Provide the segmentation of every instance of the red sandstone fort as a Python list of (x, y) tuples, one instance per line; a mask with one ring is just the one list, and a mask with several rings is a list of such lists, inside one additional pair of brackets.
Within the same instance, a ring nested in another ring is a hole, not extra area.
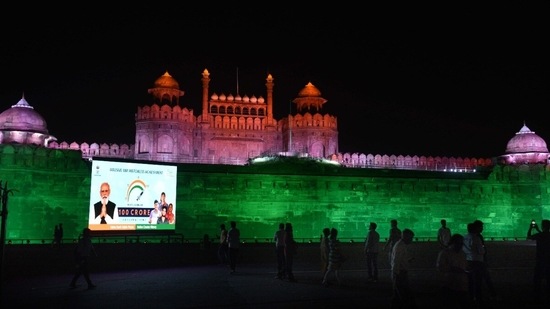
[(136, 129), (134, 146), (123, 144), (60, 142), (48, 132), (46, 122), (23, 97), (19, 102), (0, 114), (0, 143), (34, 144), (42, 147), (79, 150), (84, 158), (100, 157), (178, 163), (220, 164), (243, 165), (258, 157), (289, 155), (329, 160), (348, 167), (439, 170), (463, 172), (473, 171), (478, 167), (487, 167), (497, 164), (512, 164), (547, 163), (550, 155), (545, 141), (524, 125), (508, 143), (504, 154), (497, 158), (434, 157), (422, 155), (347, 153), (338, 148), (338, 124), (336, 115), (323, 114), (322, 109), (327, 100), (322, 97), (319, 89), (309, 81), (292, 101), (296, 106), (296, 113), (277, 120), (273, 114), (274, 77), (269, 73), (266, 79), (266, 95), (250, 96), (212, 91), (209, 87), (211, 74), (205, 69), (202, 73), (202, 109), (200, 115), (195, 115), (193, 110), (180, 105), (180, 99), (184, 94), (176, 80), (167, 72), (158, 78), (148, 92), (152, 97), (152, 102), (148, 105), (139, 106), (135, 115)]

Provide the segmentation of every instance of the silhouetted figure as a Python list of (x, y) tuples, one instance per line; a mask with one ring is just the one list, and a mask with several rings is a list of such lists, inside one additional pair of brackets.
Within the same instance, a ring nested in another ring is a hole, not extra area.
[(227, 240), (228, 232), (226, 228), (225, 224), (221, 224), (220, 227), (220, 234), (218, 250), (218, 258), (221, 264), (227, 264), (228, 262), (228, 244)]
[(89, 269), (88, 260), (91, 255), (97, 256), (97, 254), (91, 240), (91, 230), (88, 228), (84, 228), (82, 234), (82, 238), (80, 238), (77, 245), (74, 250), (74, 256), (76, 264), (76, 271), (71, 281), (70, 286), (72, 288), (76, 288), (76, 283), (79, 277), (83, 275), (88, 285), (88, 289), (94, 289), (96, 286), (92, 282), (89, 275)]
[[(545, 219), (541, 221), (542, 232), (538, 227), (536, 223), (530, 225), (527, 235), (527, 238), (536, 241), (536, 259), (533, 278), (535, 301), (542, 301), (542, 281), (546, 279), (546, 301), (550, 303), (550, 220)], [(533, 235), (532, 233), (533, 228), (539, 232)]]
[(484, 271), (485, 248), (479, 232), (479, 225), (470, 222), (467, 226), (468, 233), (464, 236), (464, 241), (463, 250), (466, 256), (469, 272), (469, 294), (472, 301), (477, 304), (481, 304), (483, 302), (482, 293), (482, 287)]
[(408, 229), (404, 229), (400, 240), (396, 242), (392, 249), (391, 262), (391, 270), (393, 289), (391, 308), (416, 308), (416, 303), (414, 294), (409, 281), (409, 276), (410, 264), (414, 258), (408, 247), (412, 243), (414, 236), (413, 230)]
[(239, 255), (240, 245), (240, 230), (236, 226), (236, 222), (231, 220), (230, 224), (230, 228), (228, 232), (228, 239), (229, 259), (230, 273), (233, 274), (236, 270), (237, 260)]
[(468, 266), (465, 254), (463, 250), (464, 238), (461, 234), (453, 234), (447, 244), (447, 247), (442, 249), (438, 254), (436, 266), (440, 279), (442, 290), (441, 294), (443, 301), (440, 307), (449, 308), (472, 308), (468, 291), (469, 287)]
[(329, 246), (329, 262), (327, 270), (323, 278), (322, 284), (325, 286), (329, 286), (329, 278), (330, 274), (334, 272), (334, 275), (338, 285), (342, 284), (339, 273), (339, 271), (342, 267), (343, 261), (344, 263), (344, 258), (342, 254), (340, 246), (340, 242), (337, 237), (338, 235), (338, 230), (334, 228), (330, 229)]
[(489, 264), (487, 246), (485, 243), (484, 238), (482, 233), (483, 231), (483, 223), (480, 219), (473, 222), (473, 223), (477, 230), (482, 243), (484, 248), (483, 261), (482, 283), (485, 282), (488, 290), (490, 300), (498, 300), (496, 292), (489, 269)]
[(445, 219), (441, 219), (440, 222), (441, 226), (438, 230), (437, 239), (439, 243), (441, 248), (445, 248), (447, 247), (451, 237), (451, 232), (450, 228), (447, 227), (447, 223)]
[(388, 250), (388, 258), (391, 264), (391, 259), (393, 247), (397, 241), (401, 240), (402, 233), (400, 229), (398, 227), (398, 223), (396, 219), (392, 219), (390, 222), (390, 226), (389, 235), (387, 241), (384, 246), (384, 251)]
[(285, 269), (285, 275), (290, 282), (296, 282), (293, 272), (293, 263), (294, 257), (297, 252), (297, 248), (293, 233), (293, 228), (291, 223), (286, 223), (285, 228), (284, 238), (284, 242), (285, 248), (284, 247), (285, 257), (285, 263), (284, 261)]
[(204, 234), (203, 237), (203, 246), (205, 251), (211, 250), (210, 249), (210, 245), (211, 243), (210, 238), (208, 234)]
[(60, 233), (59, 229), (59, 225), (55, 225), (54, 230), (52, 245), (52, 248), (58, 247), (59, 249), (59, 237)]
[(59, 223), (58, 234), (58, 244), (61, 245), (63, 244), (63, 235), (64, 237), (63, 224), (61, 223)]
[(328, 228), (324, 228), (323, 233), (320, 240), (320, 252), (321, 268), (321, 272), (323, 276), (326, 272), (328, 267), (329, 259), (329, 247), (330, 229)]
[(365, 243), (364, 252), (366, 256), (367, 268), (367, 281), (376, 283), (378, 280), (378, 260), (379, 248), (380, 236), (376, 229), (378, 224), (371, 222), (369, 226), (369, 230), (366, 237)]
[(278, 229), (274, 234), (275, 250), (277, 265), (277, 272), (276, 279), (283, 279), (285, 276), (285, 245), (284, 241), (285, 231), (285, 224), (280, 222)]

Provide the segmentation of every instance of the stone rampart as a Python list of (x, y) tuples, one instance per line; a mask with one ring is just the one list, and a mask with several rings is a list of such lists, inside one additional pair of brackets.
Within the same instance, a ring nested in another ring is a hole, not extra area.
[[(388, 169), (358, 169), (322, 164), (313, 160), (300, 160), (291, 158), (274, 163), (244, 166), (196, 164), (178, 164), (176, 232), (189, 239), (202, 237), (206, 234), (213, 239), (217, 236), (219, 224), (236, 220), (244, 238), (262, 240), (271, 239), (280, 222), (293, 222), (296, 238), (317, 239), (324, 227), (336, 227), (341, 238), (362, 239), (366, 234), (369, 222), (377, 222), (382, 238), (386, 237), (391, 219), (398, 219), (400, 228), (412, 228), (418, 237), (435, 237), (440, 219), (445, 218), (453, 232), (466, 233), (466, 224), (478, 218), (486, 223), (484, 235), (495, 240), (503, 239), (524, 238), (531, 219), (550, 218), (548, 171), (547, 165), (497, 166), (472, 172), (454, 172)], [(18, 145), (0, 145), (0, 180), (13, 190), (8, 205), (7, 240), (52, 239), (55, 224), (64, 223), (66, 238), (76, 238), (83, 227), (87, 225), (90, 196), (91, 163), (81, 157), (81, 152), (74, 150), (49, 149)]]

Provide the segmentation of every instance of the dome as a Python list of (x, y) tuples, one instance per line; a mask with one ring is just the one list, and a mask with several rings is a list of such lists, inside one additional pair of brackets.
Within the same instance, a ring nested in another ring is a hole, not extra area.
[(19, 102), (0, 114), (0, 130), (5, 131), (21, 131), (48, 134), (46, 122), (42, 116), (34, 110), (34, 108), (28, 104), (24, 97)]
[(511, 139), (509, 141), (507, 145), (505, 153), (509, 154), (512, 153), (540, 152), (548, 153), (548, 151), (546, 142), (541, 137), (532, 132), (525, 124), (518, 133)]
[(310, 82), (299, 92), (298, 97), (320, 97), (321, 95), (321, 93), (318, 88), (317, 88)]
[(157, 79), (154, 84), (156, 88), (167, 88), (178, 89), (179, 91), (179, 85), (177, 81), (167, 72), (165, 72), (162, 76)]
[(321, 93), (318, 88), (316, 88), (311, 82), (307, 82), (309, 83), (298, 93), (298, 97), (291, 101), (296, 104), (299, 112), (306, 109), (309, 110), (312, 108), (317, 109), (315, 110), (320, 111), (322, 107), (327, 101), (327, 100), (321, 97)]

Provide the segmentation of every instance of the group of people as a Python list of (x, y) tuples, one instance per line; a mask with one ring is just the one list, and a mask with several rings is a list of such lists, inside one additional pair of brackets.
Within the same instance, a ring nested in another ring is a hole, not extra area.
[(55, 225), (54, 230), (54, 236), (52, 244), (52, 247), (60, 249), (63, 241), (63, 227), (62, 223), (57, 224), (59, 225)]
[[(410, 268), (410, 264), (414, 258), (408, 247), (412, 242), (414, 237), (414, 232), (410, 229), (401, 230), (398, 226), (398, 221), (394, 219), (390, 221), (390, 228), (388, 238), (382, 249), (388, 252), (388, 256), (391, 269), (391, 276), (393, 287), (392, 308), (415, 308), (415, 302), (414, 295), (410, 286), (408, 272)], [(342, 283), (339, 272), (347, 258), (342, 252), (338, 238), (338, 230), (335, 228), (324, 228), (320, 243), (321, 261), (321, 270), (323, 274), (322, 284), (329, 287), (331, 274), (333, 274), (337, 284), (341, 285)], [(380, 235), (377, 231), (377, 223), (370, 222), (364, 245), (364, 253), (366, 257), (367, 267), (367, 280), (370, 284), (378, 282), (379, 271), (378, 266), (378, 257), (381, 248), (380, 239)]]
[[(452, 233), (445, 219), (441, 219), (437, 237), (441, 249), (437, 255), (436, 265), (442, 289), (442, 297), (454, 304), (457, 308), (466, 308), (483, 305), (483, 285), (487, 286), (490, 298), (495, 298), (496, 294), (488, 268), (487, 257), (487, 250), (482, 232), (484, 227), (480, 219), (467, 224), (467, 234)], [(400, 230), (396, 219), (390, 221), (390, 228), (388, 238), (382, 249), (388, 253), (392, 283), (392, 308), (415, 308), (415, 297), (409, 281), (409, 270), (414, 257), (409, 248), (414, 238), (414, 232), (410, 229)], [(544, 294), (550, 302), (550, 220), (544, 219), (541, 223), (541, 229), (534, 221), (530, 224), (527, 234), (527, 239), (536, 241), (536, 261), (533, 280), (535, 298), (540, 301)], [(339, 271), (347, 258), (341, 251), (337, 228), (324, 228), (320, 243), (322, 284), (327, 287), (332, 273), (338, 285), (342, 284)], [(296, 281), (293, 272), (293, 262), (298, 249), (293, 233), (292, 223), (280, 223), (274, 237), (277, 266), (277, 279), (287, 279), (292, 282)], [(218, 254), (221, 263), (229, 266), (231, 274), (235, 273), (238, 260), (241, 241), (240, 232), (235, 221), (230, 221), (230, 230), (226, 230), (225, 224), (220, 224), (220, 236)], [(89, 276), (88, 267), (88, 257), (96, 253), (91, 241), (90, 229), (85, 228), (75, 249), (76, 271), (70, 285), (74, 288), (79, 277), (83, 275), (87, 282), (89, 290), (95, 288)], [(373, 283), (378, 282), (378, 255), (380, 251), (380, 235), (376, 230), (378, 225), (371, 221), (363, 247), (367, 263), (367, 281)], [(546, 280), (546, 289), (544, 292), (541, 283)], [(61, 224), (55, 228), (62, 228)]]
[(294, 238), (293, 228), (291, 223), (279, 223), (279, 228), (275, 233), (273, 239), (275, 243), (275, 250), (277, 265), (277, 272), (276, 279), (287, 279), (291, 282), (296, 282), (293, 272), (294, 257), (297, 253), (297, 246), (296, 242)]
[(390, 228), (387, 240), (382, 248), (380, 242), (380, 235), (377, 231), (377, 223), (370, 222), (364, 245), (364, 252), (367, 264), (367, 281), (371, 283), (377, 283), (379, 274), (378, 265), (378, 256), (381, 250), (388, 252), (388, 260), (391, 268), (390, 272), (392, 283), (392, 295), (391, 308), (414, 308), (416, 305), (415, 298), (409, 283), (409, 275), (410, 265), (414, 258), (408, 247), (412, 242), (415, 234), (412, 230), (407, 228), (402, 231), (398, 226), (398, 222), (395, 218), (390, 221)]
[[(107, 181), (100, 184), (100, 200), (93, 205), (93, 218), (90, 223), (99, 224), (108, 224), (117, 223), (119, 216), (116, 209), (116, 203), (110, 200), (111, 188), (110, 184)], [(168, 203), (166, 200), (166, 193), (162, 192), (160, 196), (160, 200), (154, 200), (153, 209), (149, 212), (148, 223), (153, 224), (175, 224), (175, 215), (173, 203)]]
[(148, 222), (151, 224), (175, 224), (175, 216), (173, 207), (173, 203), (166, 203), (166, 195), (163, 191), (160, 196), (160, 200), (155, 200), (153, 204), (153, 208), (150, 212)]
[(339, 271), (346, 259), (345, 255), (343, 255), (341, 249), (340, 242), (338, 238), (338, 230), (335, 228), (324, 228), (323, 233), (320, 244), (321, 252), (321, 269), (323, 276), (322, 285), (329, 287), (329, 280), (331, 275), (334, 274), (334, 278), (335, 278), (338, 285), (343, 285), (339, 273)]
[[(445, 220), (441, 220), (441, 227), (438, 232), (438, 239), (443, 249), (438, 254), (436, 266), (441, 278), (444, 296), (459, 308), (469, 308), (473, 306), (483, 306), (485, 300), (483, 287), (487, 288), (489, 299), (498, 299), (496, 291), (490, 274), (488, 262), (487, 249), (483, 235), (484, 223), (480, 220), (475, 220), (467, 225), (467, 233), (463, 235), (459, 233), (451, 234)], [(533, 279), (534, 295), (536, 300), (540, 301), (543, 294), (541, 281), (546, 280), (546, 298), (550, 301), (550, 219), (541, 221), (542, 231), (534, 221), (530, 224), (527, 234), (527, 239), (536, 240), (536, 262)], [(533, 233), (534, 229), (538, 233)]]
[[(467, 233), (463, 235), (459, 233), (452, 234), (445, 219), (441, 219), (437, 235), (440, 251), (437, 256), (436, 267), (439, 275), (442, 288), (442, 297), (454, 304), (458, 308), (468, 308), (484, 305), (483, 287), (487, 288), (488, 299), (498, 299), (489, 269), (486, 243), (482, 234), (484, 226), (482, 220), (475, 220), (467, 225)], [(383, 249), (388, 251), (389, 262), (391, 267), (391, 276), (393, 287), (392, 308), (412, 308), (416, 306), (414, 294), (409, 283), (408, 272), (414, 257), (408, 249), (408, 245), (412, 243), (415, 233), (409, 229), (399, 230), (397, 220), (390, 220), (390, 228), (388, 237)], [(544, 294), (550, 302), (550, 220), (544, 219), (541, 223), (542, 229), (533, 221), (530, 226), (526, 238), (536, 241), (536, 262), (533, 281), (535, 299), (540, 300)], [(364, 249), (367, 265), (367, 282), (378, 282), (378, 256), (380, 249), (380, 236), (376, 229), (378, 224), (371, 222), (366, 236)], [(328, 229), (324, 229), (321, 244), (321, 265), (326, 265), (326, 244), (323, 240), (327, 237)], [(546, 289), (544, 292), (541, 283), (546, 280)], [(323, 280), (324, 285), (326, 281), (326, 274)]]
[(240, 236), (240, 231), (237, 227), (236, 221), (230, 221), (230, 230), (227, 230), (225, 224), (222, 223), (220, 226), (220, 236), (218, 248), (218, 257), (221, 264), (229, 266), (231, 275), (235, 273), (239, 256), (240, 245), (241, 241)]

